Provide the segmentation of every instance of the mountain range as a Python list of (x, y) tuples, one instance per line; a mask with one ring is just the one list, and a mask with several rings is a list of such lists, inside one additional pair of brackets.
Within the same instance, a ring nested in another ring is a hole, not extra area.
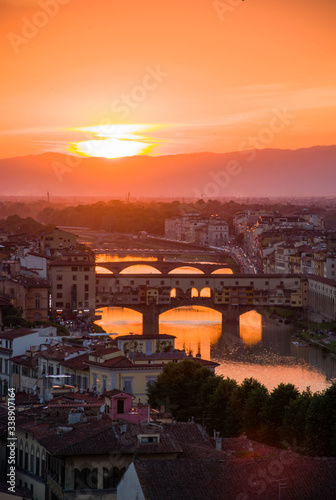
[(48, 192), (55, 196), (99, 196), (124, 197), (129, 193), (134, 197), (168, 197), (205, 198), (223, 198), (229, 196), (258, 196), (262, 197), (283, 196), (335, 196), (336, 176), (336, 146), (317, 146), (294, 150), (274, 149), (254, 150), (219, 154), (207, 153), (182, 154), (165, 156), (137, 156), (114, 159), (78, 157), (56, 153), (47, 153), (0, 160), (0, 195), (40, 196)]

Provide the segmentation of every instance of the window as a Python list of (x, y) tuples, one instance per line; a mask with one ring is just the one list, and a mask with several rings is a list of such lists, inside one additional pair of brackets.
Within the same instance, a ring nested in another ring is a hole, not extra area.
[(110, 468), (112, 469), (103, 468), (103, 488), (105, 489), (116, 488), (123, 474), (123, 470), (124, 469), (120, 470), (116, 467)]
[(32, 447), (31, 451), (30, 460), (30, 472), (34, 473), (34, 450)]
[(162, 281), (160, 282), (162, 286), (163, 285), (165, 284), (165, 281)]
[(61, 299), (62, 299), (62, 293), (57, 293), (56, 298)]
[(158, 437), (156, 436), (142, 436), (141, 439), (141, 443), (158, 443)]
[(85, 284), (84, 291), (87, 292), (89, 291), (89, 285), (87, 284)]
[(146, 383), (148, 386), (154, 384), (156, 382), (156, 378), (158, 377), (152, 376), (147, 376), (146, 379)]
[(71, 267), (71, 271), (73, 272), (77, 272), (78, 271), (78, 267)]
[(82, 269), (86, 272), (90, 271), (90, 268), (87, 266), (86, 266)]
[(46, 463), (44, 459), (42, 457), (41, 466), (41, 477), (45, 477)]
[(133, 377), (123, 377), (122, 381), (123, 389), (126, 392), (132, 394), (133, 390)]
[(57, 281), (62, 281), (63, 280), (63, 276), (61, 275), (57, 275), (56, 278)]
[(85, 275), (84, 277), (85, 281), (88, 281), (89, 279), (89, 275)]
[(77, 275), (73, 275), (72, 277), (73, 281), (76, 281), (77, 279)]
[(93, 373), (93, 388), (97, 388), (97, 379), (98, 381), (97, 373)]
[(57, 284), (57, 290), (62, 290), (62, 286), (63, 288), (62, 284)]
[(89, 293), (85, 293), (84, 296), (84, 300), (88, 300), (89, 298)]
[(63, 302), (56, 302), (56, 307), (59, 308), (63, 308)]
[(146, 280), (146, 285), (149, 285), (150, 283), (150, 281), (148, 280)]

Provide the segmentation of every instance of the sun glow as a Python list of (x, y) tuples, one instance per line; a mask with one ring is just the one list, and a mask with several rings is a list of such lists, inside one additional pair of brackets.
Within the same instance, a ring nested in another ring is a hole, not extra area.
[(144, 132), (159, 128), (159, 125), (141, 124), (129, 124), (117, 125), (104, 125), (70, 129), (73, 131), (85, 133), (86, 136), (91, 135), (94, 139), (69, 143), (69, 148), (70, 152), (83, 156), (92, 157), (103, 157), (108, 159), (147, 154), (155, 147), (158, 140), (148, 137)]

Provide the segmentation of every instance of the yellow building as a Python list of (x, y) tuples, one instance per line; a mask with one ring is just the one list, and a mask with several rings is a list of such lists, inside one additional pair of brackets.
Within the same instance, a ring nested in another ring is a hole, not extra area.
[(48, 248), (52, 251), (58, 249), (71, 248), (69, 247), (75, 248), (76, 246), (77, 236), (72, 233), (60, 229), (56, 229), (49, 233), (42, 235), (41, 240), (41, 246), (44, 251)]

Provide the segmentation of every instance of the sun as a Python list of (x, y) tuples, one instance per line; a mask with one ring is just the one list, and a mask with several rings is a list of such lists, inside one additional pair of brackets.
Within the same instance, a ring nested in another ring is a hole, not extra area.
[(70, 129), (73, 131), (81, 132), (88, 137), (92, 136), (93, 138), (88, 140), (70, 143), (68, 148), (70, 152), (81, 156), (92, 157), (101, 157), (109, 159), (148, 154), (155, 146), (158, 140), (149, 137), (144, 133), (151, 130), (159, 128), (159, 125), (143, 124), (113, 124), (109, 125), (105, 125), (77, 128)]

